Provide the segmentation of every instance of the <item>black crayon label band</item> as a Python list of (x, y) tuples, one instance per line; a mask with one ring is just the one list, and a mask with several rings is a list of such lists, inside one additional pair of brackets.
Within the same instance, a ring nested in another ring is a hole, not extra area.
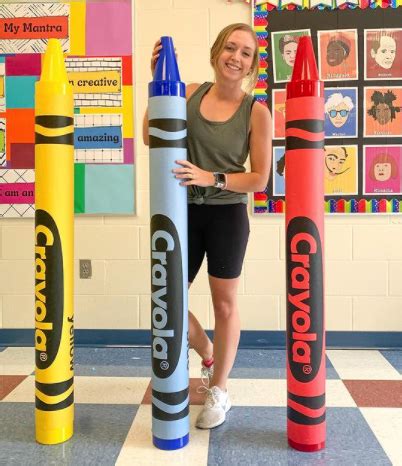
[(326, 418), (326, 412), (325, 412), (321, 415), (317, 417), (311, 417), (307, 415), (297, 411), (294, 409), (288, 406), (287, 411), (287, 418), (292, 421), (298, 424), (309, 425), (318, 425), (324, 422)]
[(189, 414), (189, 405), (188, 405), (181, 411), (177, 413), (168, 413), (164, 411), (163, 411), (154, 405), (152, 405), (152, 414), (153, 418), (163, 421), (173, 421), (182, 419), (188, 416)]
[(183, 148), (183, 149), (187, 148), (187, 143), (186, 138), (184, 138), (177, 140), (168, 140), (153, 136), (149, 136), (149, 145), (150, 149), (161, 148)]
[(74, 403), (74, 392), (72, 392), (66, 399), (58, 403), (53, 404), (44, 402), (37, 397), (35, 399), (35, 405), (38, 410), (45, 411), (56, 411), (64, 409), (70, 406)]
[(161, 119), (150, 119), (149, 122), (149, 127), (156, 128), (160, 129), (160, 130), (172, 132), (181, 131), (187, 128), (187, 125), (186, 120), (176, 119), (172, 119), (165, 118)]
[(74, 135), (73, 131), (69, 133), (63, 135), (57, 136), (45, 136), (36, 131), (35, 134), (35, 144), (61, 144), (74, 146)]
[(287, 121), (286, 124), (286, 129), (293, 128), (295, 128), (315, 133), (319, 133), (324, 131), (324, 120), (313, 119), (309, 120), (308, 119), (306, 120), (295, 120)]
[(323, 149), (324, 147), (324, 139), (323, 139), (319, 141), (311, 141), (297, 137), (286, 137), (286, 150), (309, 149)]
[(40, 115), (35, 117), (35, 124), (48, 128), (62, 128), (68, 126), (74, 125), (74, 119), (73, 117), (54, 115)]
[(38, 390), (45, 395), (50, 396), (58, 396), (65, 392), (73, 385), (74, 379), (72, 376), (70, 379), (63, 382), (55, 383), (46, 383), (36, 382), (35, 385), (36, 389)]

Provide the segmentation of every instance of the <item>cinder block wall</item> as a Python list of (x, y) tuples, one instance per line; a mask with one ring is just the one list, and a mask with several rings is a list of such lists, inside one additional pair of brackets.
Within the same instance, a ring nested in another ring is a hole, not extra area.
[[(177, 49), (182, 79), (187, 82), (202, 82), (213, 78), (209, 63), (209, 49), (219, 30), (227, 24), (234, 22), (250, 22), (251, 16), (250, 7), (240, 0), (234, 0), (229, 4), (222, 0), (135, 0), (135, 30), (136, 166), (136, 193), (137, 215), (133, 217), (77, 217), (75, 231), (75, 290), (76, 328), (109, 329), (146, 329), (150, 327), (149, 206), (148, 149), (141, 142), (141, 120), (147, 101), (147, 84), (151, 77), (149, 68), (151, 48), (159, 35), (172, 35)], [(326, 262), (327, 328), (331, 330), (402, 331), (402, 217), (380, 216), (351, 216), (347, 217), (326, 217)], [(240, 286), (240, 307), (243, 330), (279, 330), (285, 327), (285, 312), (284, 217), (256, 217), (250, 215), (251, 235)], [(5, 328), (33, 328), (33, 220), (4, 220), (0, 221), (0, 327)], [(213, 311), (209, 291), (205, 263), (190, 293), (190, 307), (206, 327), (213, 327)], [(89, 280), (79, 280), (78, 275), (78, 262), (79, 258), (93, 260), (93, 277)]]

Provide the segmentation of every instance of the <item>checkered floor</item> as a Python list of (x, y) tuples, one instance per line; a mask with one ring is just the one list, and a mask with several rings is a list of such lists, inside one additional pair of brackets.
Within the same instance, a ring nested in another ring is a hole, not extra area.
[(0, 465), (165, 465), (169, 464), (198, 466), (211, 465), (402, 465), (402, 351), (331, 350), (327, 352), (327, 448), (319, 453), (301, 453), (288, 448), (286, 438), (286, 407), (285, 352), (278, 350), (240, 350), (228, 386), (233, 405), (225, 424), (211, 431), (194, 429), (194, 419), (201, 408), (202, 396), (195, 391), (199, 383), (199, 360), (194, 353), (190, 354), (191, 400), (191, 421), (190, 444), (184, 449), (174, 452), (159, 451), (151, 445), (150, 368), (150, 350), (143, 348), (75, 349), (75, 435), (68, 443), (54, 446), (42, 446), (35, 443), (34, 432), (34, 379), (33, 372), (34, 350), (30, 348), (0, 348)]

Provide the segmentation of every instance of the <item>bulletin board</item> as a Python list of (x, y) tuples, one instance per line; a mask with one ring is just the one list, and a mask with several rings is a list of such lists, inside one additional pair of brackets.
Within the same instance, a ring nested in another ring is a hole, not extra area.
[(402, 9), (395, 1), (378, 3), (323, 0), (323, 2), (297, 0), (293, 3), (273, 0), (273, 4), (263, 3), (254, 7), (254, 25), (259, 41), (259, 78), (255, 94), (258, 100), (267, 105), (271, 111), (273, 123), (272, 127), (273, 145), (271, 175), (266, 190), (254, 194), (253, 212), (258, 215), (285, 212), (285, 110), (286, 84), (290, 79), (299, 38), (304, 35), (311, 36), (317, 60), (320, 78), (324, 83), (325, 119), (325, 148), (324, 163), (325, 212), (335, 214), (381, 213), (398, 214), (402, 212)]
[(58, 38), (66, 55), (65, 64), (74, 93), (75, 214), (134, 214), (133, 74), (132, 69), (132, 0), (102, 1), (87, 1), (71, 2), (9, 2), (0, 5), (0, 217), (34, 217), (35, 170), (34, 157), (34, 86), (41, 73), (42, 60), (49, 38)]

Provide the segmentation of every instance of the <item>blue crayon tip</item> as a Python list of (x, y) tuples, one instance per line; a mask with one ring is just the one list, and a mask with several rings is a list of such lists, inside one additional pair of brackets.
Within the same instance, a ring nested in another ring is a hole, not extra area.
[(154, 76), (154, 81), (180, 81), (180, 76), (177, 62), (172, 37), (165, 36), (161, 38), (161, 42), (162, 48), (159, 55), (156, 65)]
[(172, 38), (167, 36), (161, 37), (162, 48), (159, 54), (154, 73), (153, 81), (149, 85), (149, 97), (166, 95), (185, 97), (185, 85), (181, 81)]

